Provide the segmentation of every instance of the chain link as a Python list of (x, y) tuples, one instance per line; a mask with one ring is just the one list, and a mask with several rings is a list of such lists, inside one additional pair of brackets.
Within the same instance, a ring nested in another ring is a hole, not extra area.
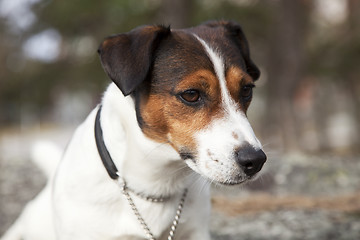
[[(122, 191), (122, 192), (126, 198), (131, 208), (139, 222), (145, 232), (146, 236), (148, 240), (156, 240), (154, 236), (151, 232), (148, 226), (141, 215), (129, 193), (128, 189), (127, 189), (125, 181), (119, 175), (118, 181), (121, 187)], [(188, 189), (185, 189), (182, 195), (181, 199), (177, 208), (176, 214), (174, 218), (173, 222), (170, 228), (169, 237), (168, 235), (168, 240), (173, 240), (174, 238), (176, 229), (180, 219), (183, 207), (187, 194)], [(160, 200), (158, 198), (144, 197), (143, 199), (154, 202), (162, 202), (164, 201), (161, 197)]]

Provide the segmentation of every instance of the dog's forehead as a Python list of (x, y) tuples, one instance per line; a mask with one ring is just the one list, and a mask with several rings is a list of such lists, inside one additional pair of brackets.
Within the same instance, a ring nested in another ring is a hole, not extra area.
[(245, 66), (244, 60), (241, 51), (232, 40), (230, 35), (226, 33), (225, 29), (221, 28), (213, 28), (202, 26), (193, 28), (177, 30), (172, 30), (171, 37), (162, 42), (157, 52), (154, 65), (153, 80), (161, 80), (157, 83), (164, 85), (171, 81), (172, 83), (181, 81), (185, 77), (199, 70), (208, 70), (215, 74), (214, 63), (210, 57), (208, 50), (204, 47), (204, 43), (217, 53), (222, 59), (224, 66), (224, 70), (227, 71), (233, 67), (244, 70)]
[(179, 74), (184, 74), (189, 73), (195, 70), (201, 69), (205, 69), (212, 70), (212, 64), (204, 48), (200, 42), (196, 38), (194, 34), (188, 31), (180, 30), (173, 30), (171, 36), (165, 40), (164, 39), (160, 45), (156, 55), (156, 59), (155, 63), (159, 62), (159, 69), (165, 69), (172, 68)]
[(233, 66), (239, 67), (244, 69), (245, 65), (244, 59), (240, 48), (235, 44), (234, 37), (227, 30), (227, 29), (222, 26), (212, 27), (205, 25), (201, 25), (194, 28), (189, 29), (188, 31), (197, 37), (201, 39), (213, 50), (223, 59), (224, 63), (224, 67), (227, 69)]

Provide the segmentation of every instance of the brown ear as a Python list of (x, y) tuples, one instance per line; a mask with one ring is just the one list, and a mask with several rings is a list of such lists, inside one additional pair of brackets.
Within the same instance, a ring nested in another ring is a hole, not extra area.
[(231, 38), (237, 45), (239, 47), (242, 54), (243, 55), (246, 66), (246, 70), (248, 74), (252, 77), (254, 81), (258, 79), (260, 76), (260, 71), (256, 65), (253, 62), (250, 57), (250, 52), (247, 39), (246, 38), (244, 34), (240, 25), (234, 22), (228, 21), (212, 21), (207, 23), (207, 25), (211, 27), (222, 26), (226, 29)]
[(146, 79), (152, 64), (154, 53), (162, 39), (170, 34), (170, 28), (161, 26), (144, 26), (135, 29), (127, 33), (111, 36), (105, 39), (98, 50), (104, 70), (116, 85), (118, 86), (125, 96), (131, 93)]

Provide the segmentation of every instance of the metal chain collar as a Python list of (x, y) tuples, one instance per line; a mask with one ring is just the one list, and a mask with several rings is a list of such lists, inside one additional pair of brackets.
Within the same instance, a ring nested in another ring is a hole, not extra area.
[[(156, 240), (154, 236), (151, 232), (148, 226), (141, 215), (129, 193), (125, 180), (117, 173), (117, 175), (120, 177), (117, 179), (120, 186), (121, 186), (122, 192), (126, 198), (131, 208), (143, 229), (144, 229), (146, 236), (148, 240)], [(170, 228), (169, 237), (168, 235), (168, 240), (173, 240), (178, 223), (181, 216), (182, 211), (185, 200), (188, 191), (189, 190), (185, 189), (180, 200), (174, 219)], [(153, 202), (161, 202), (165, 201), (165, 198), (161, 198), (145, 197), (144, 195), (135, 193), (136, 195), (145, 200), (147, 200)]]
[(116, 173), (118, 177), (117, 180), (122, 189), (125, 188), (126, 188), (126, 190), (134, 194), (138, 197), (144, 200), (157, 203), (164, 202), (170, 199), (172, 197), (168, 196), (163, 196), (157, 197), (150, 195), (145, 195), (142, 193), (140, 193), (130, 188), (126, 185), (125, 180), (121, 177), (119, 173), (118, 172)]

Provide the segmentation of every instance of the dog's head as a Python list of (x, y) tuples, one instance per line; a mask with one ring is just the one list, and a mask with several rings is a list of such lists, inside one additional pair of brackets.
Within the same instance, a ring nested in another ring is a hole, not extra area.
[(161, 26), (146, 26), (137, 28), (128, 33), (108, 37), (100, 46), (99, 52), (104, 69), (109, 76), (120, 89), (125, 96), (130, 95), (134, 98), (139, 126), (147, 137), (159, 142), (170, 144), (179, 154), (182, 159), (195, 171), (215, 182), (226, 184), (237, 184), (249, 179), (259, 172), (266, 160), (266, 156), (247, 119), (246, 113), (252, 98), (252, 90), (254, 86), (254, 81), (258, 79), (260, 72), (250, 58), (247, 41), (239, 25), (231, 22), (209, 22), (190, 29), (174, 30)]

